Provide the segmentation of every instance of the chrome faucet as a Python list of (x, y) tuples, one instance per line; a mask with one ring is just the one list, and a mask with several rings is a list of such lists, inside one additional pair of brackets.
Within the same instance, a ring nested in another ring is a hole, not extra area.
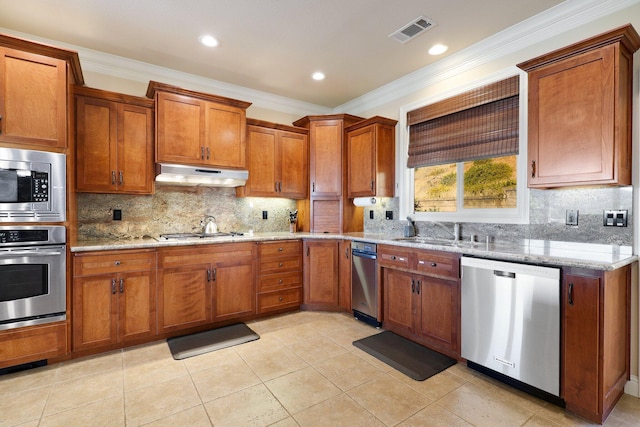
[(456, 241), (460, 240), (460, 224), (458, 223), (454, 223), (453, 232), (449, 229), (443, 224), (437, 221), (432, 221), (432, 224), (436, 225), (445, 230), (448, 234), (452, 236), (454, 241)]

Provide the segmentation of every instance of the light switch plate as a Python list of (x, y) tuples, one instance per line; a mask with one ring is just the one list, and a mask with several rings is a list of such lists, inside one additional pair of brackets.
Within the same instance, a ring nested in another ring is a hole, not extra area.
[(578, 225), (578, 221), (579, 211), (577, 210), (566, 210), (566, 225), (572, 226), (576, 226)]
[(605, 210), (603, 213), (603, 226), (623, 227), (627, 227), (627, 222), (628, 210)]

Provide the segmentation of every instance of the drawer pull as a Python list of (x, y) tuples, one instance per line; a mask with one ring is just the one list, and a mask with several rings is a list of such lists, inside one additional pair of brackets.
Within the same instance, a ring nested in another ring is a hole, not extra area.
[(283, 297), (279, 297), (279, 302), (283, 302), (284, 298), (283, 300)]
[(396, 260), (396, 256), (391, 256), (391, 260)]
[(121, 261), (117, 260), (114, 264), (117, 266), (121, 265)]
[(282, 284), (283, 282), (283, 280), (281, 279), (279, 279), (279, 284)]
[(281, 252), (285, 249), (283, 247), (279, 247), (278, 250), (280, 252)]
[(283, 264), (281, 261), (279, 264), (279, 267), (282, 267), (283, 265)]
[(437, 264), (434, 262), (432, 262), (431, 265), (433, 267), (437, 267)]

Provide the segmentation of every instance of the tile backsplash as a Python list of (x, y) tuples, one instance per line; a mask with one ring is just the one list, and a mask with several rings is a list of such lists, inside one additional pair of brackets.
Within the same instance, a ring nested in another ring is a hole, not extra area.
[[(202, 186), (190, 187), (157, 185), (155, 195), (130, 195), (78, 193), (78, 221), (79, 235), (80, 239), (101, 238), (116, 238), (133, 239), (148, 236), (154, 237), (160, 234), (184, 232), (201, 232), (201, 221), (207, 216), (214, 216), (220, 232), (245, 232), (251, 230), (258, 232), (289, 231), (289, 211), (295, 211), (296, 205), (294, 200), (270, 198), (237, 198), (235, 188), (206, 187)], [(122, 221), (113, 221), (113, 209), (122, 209)], [(263, 219), (263, 211), (267, 211), (267, 219)]]
[[(78, 194), (78, 221), (80, 238), (121, 238), (132, 239), (177, 232), (201, 232), (200, 220), (209, 215), (215, 216), (219, 231), (239, 231), (270, 232), (289, 231), (288, 214), (296, 209), (295, 200), (270, 198), (237, 198), (234, 188), (162, 186), (158, 184), (155, 195), (142, 195)], [(628, 187), (545, 190), (530, 190), (529, 225), (506, 224), (461, 223), (462, 239), (473, 233), (483, 240), (487, 235), (497, 239), (515, 241), (526, 238), (535, 239), (625, 245), (632, 246), (633, 240), (632, 187)], [(379, 203), (373, 207), (364, 209), (364, 227), (366, 232), (402, 235), (406, 220), (399, 219), (399, 203), (397, 198), (379, 198)], [(628, 210), (628, 226), (623, 228), (605, 227), (601, 224), (604, 209)], [(423, 236), (451, 238), (452, 223), (446, 223), (436, 226), (430, 222), (417, 222), (418, 233)], [(579, 226), (565, 226), (565, 214), (568, 209), (579, 210)], [(122, 209), (122, 221), (113, 221), (113, 209)], [(385, 211), (393, 211), (394, 220), (385, 220)], [(374, 210), (374, 220), (369, 219), (369, 210)], [(263, 219), (262, 211), (267, 211), (267, 219)]]

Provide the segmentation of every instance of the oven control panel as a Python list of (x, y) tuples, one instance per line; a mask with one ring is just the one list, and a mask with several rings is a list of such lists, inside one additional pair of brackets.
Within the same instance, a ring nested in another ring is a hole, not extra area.
[(0, 230), (0, 243), (12, 243), (23, 242), (28, 243), (47, 242), (49, 239), (48, 230), (10, 230)]

